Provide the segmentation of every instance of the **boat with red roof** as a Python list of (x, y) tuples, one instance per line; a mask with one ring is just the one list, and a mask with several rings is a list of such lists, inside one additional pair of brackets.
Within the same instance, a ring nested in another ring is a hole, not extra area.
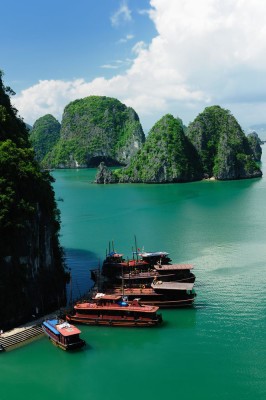
[(86, 344), (85, 341), (80, 338), (79, 335), (81, 331), (73, 325), (65, 321), (58, 319), (48, 319), (42, 322), (42, 326), (43, 332), (48, 336), (52, 343), (64, 350), (69, 350), (81, 348)]
[(103, 293), (98, 293), (89, 301), (77, 303), (74, 307), (73, 313), (66, 316), (67, 321), (77, 323), (81, 323), (91, 325), (120, 326), (130, 327), (132, 326), (137, 327), (149, 327), (161, 324), (162, 320), (162, 316), (158, 312), (158, 306), (140, 304), (139, 300), (135, 298), (131, 301), (129, 301), (122, 295), (110, 295)]

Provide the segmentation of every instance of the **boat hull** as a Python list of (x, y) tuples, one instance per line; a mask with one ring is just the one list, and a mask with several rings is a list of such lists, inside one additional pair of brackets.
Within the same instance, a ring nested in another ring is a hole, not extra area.
[(66, 319), (70, 322), (96, 326), (129, 327), (151, 327), (160, 325), (162, 323), (162, 319), (160, 314), (157, 315), (158, 318), (153, 320), (131, 319), (121, 319), (111, 318), (113, 319), (103, 317), (95, 318), (87, 316), (69, 315), (66, 316)]
[(188, 293), (185, 291), (169, 291), (166, 293), (156, 293), (152, 288), (140, 289), (133, 288), (121, 290), (120, 288), (114, 288), (109, 290), (108, 293), (117, 294), (122, 294), (127, 297), (130, 302), (135, 298), (139, 298), (140, 304), (152, 306), (156, 306), (160, 308), (178, 308), (189, 307), (193, 306), (196, 297), (196, 293)]

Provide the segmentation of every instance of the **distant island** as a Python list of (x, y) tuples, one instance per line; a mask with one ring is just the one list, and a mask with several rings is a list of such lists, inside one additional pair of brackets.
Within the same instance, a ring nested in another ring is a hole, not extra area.
[(228, 180), (261, 177), (262, 173), (258, 166), (261, 156), (261, 150), (259, 138), (255, 133), (246, 136), (237, 121), (228, 110), (224, 110), (219, 106), (212, 106), (206, 108), (185, 130), (181, 120), (168, 114), (155, 124), (149, 133), (144, 145), (132, 159), (127, 167), (110, 172), (103, 163), (100, 166), (94, 182), (99, 183), (166, 183), (187, 182), (204, 179)]
[[(95, 183), (132, 183), (136, 182), (151, 183), (170, 183), (187, 182), (210, 178), (221, 180), (253, 178), (263, 176), (258, 164), (261, 157), (261, 143), (256, 131), (246, 135), (230, 111), (224, 109), (217, 105), (208, 107), (191, 122), (188, 127), (184, 126), (181, 119), (168, 114), (162, 117), (152, 128), (146, 139), (138, 115), (132, 108), (126, 106), (116, 99), (103, 96), (90, 96), (70, 103), (65, 108), (61, 124), (51, 115), (46, 115), (40, 118), (35, 122), (29, 135), (29, 139), (35, 151), (36, 158), (43, 168), (77, 168), (100, 167), (95, 179)], [(111, 166), (125, 167), (115, 170), (107, 170)]]
[(36, 157), (44, 168), (78, 168), (97, 167), (101, 161), (105, 161), (106, 165), (112, 166), (127, 165), (130, 159), (141, 147), (145, 140), (145, 136), (137, 114), (132, 108), (126, 106), (116, 99), (103, 96), (89, 96), (89, 97), (71, 102), (65, 108), (63, 115), (61, 126), (52, 115), (46, 115), (38, 119), (34, 124), (29, 137), (31, 143), (36, 153)]

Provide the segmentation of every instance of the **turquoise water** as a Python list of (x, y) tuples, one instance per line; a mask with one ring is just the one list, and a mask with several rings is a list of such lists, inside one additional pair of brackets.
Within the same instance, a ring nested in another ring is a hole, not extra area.
[(164, 322), (163, 327), (152, 329), (93, 327), (81, 326), (82, 336), (87, 342), (86, 349), (73, 353), (66, 353), (52, 346), (45, 337), (16, 350), (0, 355), (0, 400), (27, 399), (64, 399), (68, 397), (76, 399), (112, 400), (117, 398), (158, 400), (167, 396), (176, 399), (233, 400), (266, 399), (266, 321), (266, 297), (265, 292), (266, 272), (266, 154), (263, 155), (264, 178), (260, 179), (231, 182), (204, 182), (170, 185), (118, 185), (102, 186), (91, 184), (96, 170), (54, 171), (56, 196), (61, 210), (62, 226), (61, 242), (65, 249), (67, 262), (72, 272), (74, 297), (84, 293), (91, 285), (90, 270), (102, 262), (109, 242), (113, 242), (115, 249), (129, 257), (135, 245), (135, 234), (138, 247), (147, 251), (169, 251), (173, 262), (188, 262), (195, 266), (197, 298), (194, 309), (162, 310)]

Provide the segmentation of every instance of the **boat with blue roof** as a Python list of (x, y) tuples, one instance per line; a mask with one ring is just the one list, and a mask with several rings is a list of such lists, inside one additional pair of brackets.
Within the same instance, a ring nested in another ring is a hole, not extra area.
[(43, 332), (48, 336), (52, 343), (64, 350), (69, 350), (82, 348), (87, 343), (79, 337), (81, 331), (73, 325), (63, 320), (57, 319), (48, 319), (42, 322), (42, 326)]

